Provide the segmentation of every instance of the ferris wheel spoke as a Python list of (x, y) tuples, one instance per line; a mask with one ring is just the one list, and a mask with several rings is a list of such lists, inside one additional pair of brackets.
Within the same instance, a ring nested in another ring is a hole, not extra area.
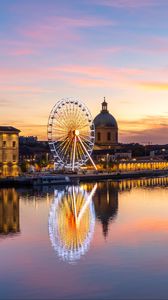
[(56, 130), (63, 131), (64, 132), (68, 132), (68, 127), (66, 126), (64, 126), (58, 122), (53, 123), (53, 126), (52, 127)]
[(58, 138), (62, 139), (61, 138), (65, 139), (68, 135), (68, 134), (66, 131), (65, 133), (60, 131), (55, 130), (57, 131), (54, 130), (53, 135), (53, 137)]
[(61, 125), (66, 127), (67, 122), (65, 117), (62, 113), (62, 116), (60, 113), (56, 112), (57, 118), (57, 120), (55, 117), (55, 121), (61, 123), (59, 124), (63, 124)]
[(88, 148), (90, 147), (90, 143), (89, 145), (88, 141), (86, 141), (80, 137), (81, 139), (81, 140), (87, 149), (90, 150)]
[(56, 134), (59, 134), (68, 135), (68, 134), (67, 130), (62, 130), (62, 129), (58, 127), (54, 127), (53, 130), (54, 128), (53, 132)]
[[(90, 131), (90, 126), (87, 124), (85, 123), (79, 126), (79, 130), (85, 130), (88, 132), (89, 129)], [(86, 129), (86, 128), (87, 128), (88, 129)]]
[(66, 143), (63, 144), (65, 145), (62, 145), (58, 144), (56, 148), (56, 150), (58, 154), (61, 158), (62, 160), (62, 155), (61, 155), (63, 151), (62, 148), (66, 146)]
[(73, 155), (72, 168), (73, 172), (74, 170), (75, 165), (75, 161), (76, 147), (76, 135), (74, 138), (74, 142)]
[(71, 142), (72, 144), (72, 139), (68, 139), (68, 141), (64, 148), (62, 150), (62, 155), (65, 156), (68, 152), (68, 151), (70, 148)]
[(78, 156), (80, 161), (82, 161), (85, 154), (83, 148), (84, 147), (82, 147), (80, 142), (78, 142)]
[(91, 157), (84, 144), (79, 136), (78, 135), (79, 140), (81, 143), (81, 144), (83, 147), (89, 158), (96, 170), (97, 170), (97, 168)]
[(87, 135), (87, 139), (85, 136), (81, 135), (80, 134), (81, 139), (85, 141), (90, 145), (94, 145), (93, 141), (92, 143), (88, 136)]
[(64, 120), (61, 116), (59, 119), (55, 120), (55, 123), (53, 125), (57, 126), (61, 128), (64, 128), (64, 130), (67, 126), (66, 120), (65, 122)]
[(61, 143), (65, 143), (67, 141), (68, 137), (69, 136), (59, 136), (61, 137), (57, 137), (57, 142), (60, 146)]

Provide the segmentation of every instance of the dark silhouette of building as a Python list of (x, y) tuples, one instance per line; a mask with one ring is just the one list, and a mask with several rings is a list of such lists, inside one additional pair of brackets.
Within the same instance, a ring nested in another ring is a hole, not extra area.
[(95, 194), (93, 198), (95, 209), (96, 216), (100, 221), (102, 224), (103, 233), (104, 237), (107, 237), (108, 233), (109, 223), (115, 219), (117, 215), (118, 209), (118, 183), (112, 182), (100, 182), (102, 183), (98, 183), (97, 189)]

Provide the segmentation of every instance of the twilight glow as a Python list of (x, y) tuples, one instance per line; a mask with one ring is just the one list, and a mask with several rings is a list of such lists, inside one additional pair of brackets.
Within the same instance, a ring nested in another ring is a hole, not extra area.
[(88, 106), (94, 117), (100, 110), (100, 105), (105, 95), (108, 102), (110, 111), (118, 121), (120, 142), (136, 142), (145, 143), (149, 142), (167, 144), (168, 131), (168, 0), (79, 0), (31, 0), (27, 1), (17, 0), (13, 1), (7, 0), (2, 0), (0, 14), (0, 125), (12, 125), (20, 129), (22, 135), (36, 135), (41, 139), (46, 139), (46, 127), (50, 111), (56, 101), (61, 98), (71, 96), (80, 98)]

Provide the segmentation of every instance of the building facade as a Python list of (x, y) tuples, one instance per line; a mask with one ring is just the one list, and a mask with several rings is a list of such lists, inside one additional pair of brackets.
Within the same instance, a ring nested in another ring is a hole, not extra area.
[(19, 134), (20, 130), (10, 126), (0, 126), (0, 176), (17, 176), (18, 174), (18, 169), (19, 151)]
[(108, 148), (108, 149), (113, 148), (118, 144), (118, 125), (116, 119), (109, 113), (108, 108), (108, 104), (104, 97), (104, 101), (102, 103), (102, 108), (100, 113), (96, 116), (94, 120), (95, 130), (95, 145), (96, 145), (103, 149)]

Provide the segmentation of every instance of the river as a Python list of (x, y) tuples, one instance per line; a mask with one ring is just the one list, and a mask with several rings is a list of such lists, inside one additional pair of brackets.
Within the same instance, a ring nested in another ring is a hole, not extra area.
[(168, 271), (168, 177), (143, 179), (84, 183), (78, 186), (67, 186), (47, 187), (39, 189), (0, 189), (0, 299), (168, 299), (168, 287), (167, 283)]

